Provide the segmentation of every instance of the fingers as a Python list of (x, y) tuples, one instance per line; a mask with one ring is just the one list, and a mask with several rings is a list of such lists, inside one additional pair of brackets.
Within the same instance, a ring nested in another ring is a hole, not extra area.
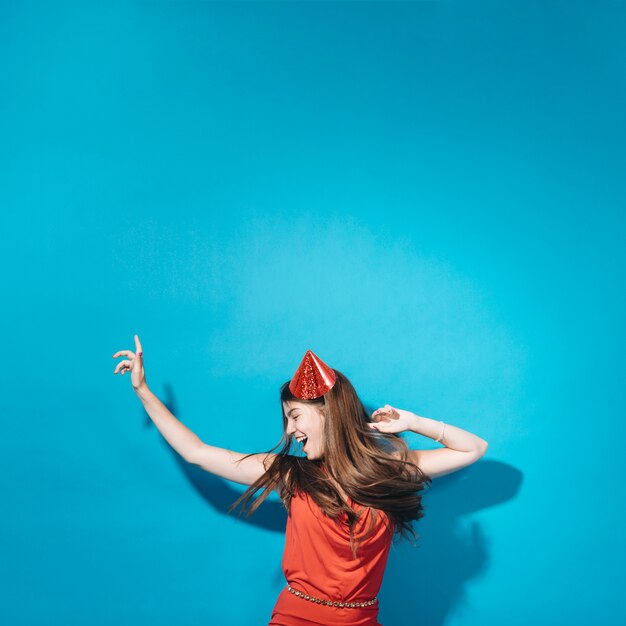
[(137, 356), (141, 358), (143, 354), (142, 347), (139, 338), (137, 334), (134, 335), (136, 349), (137, 353)]
[(118, 373), (121, 369), (121, 373), (124, 374), (127, 369), (130, 370), (132, 366), (132, 361), (128, 360), (123, 360), (118, 363), (114, 371), (114, 374)]
[(115, 358), (118, 356), (126, 356), (132, 359), (135, 358), (135, 354), (132, 351), (128, 350), (122, 350), (113, 354), (112, 357)]
[(398, 414), (393, 407), (387, 404), (382, 408), (378, 409), (372, 413), (372, 418), (376, 420), (386, 420), (392, 418), (397, 418)]
[[(121, 350), (113, 354), (111, 358), (116, 358), (120, 356), (125, 356), (132, 360), (136, 358), (142, 359), (143, 352), (142, 347), (137, 334), (135, 334), (134, 337), (136, 349), (136, 354), (130, 350)], [(132, 362), (126, 361), (121, 361), (117, 366), (114, 372), (115, 374), (121, 366), (123, 369), (132, 367)], [(122, 374), (124, 373), (122, 370)]]

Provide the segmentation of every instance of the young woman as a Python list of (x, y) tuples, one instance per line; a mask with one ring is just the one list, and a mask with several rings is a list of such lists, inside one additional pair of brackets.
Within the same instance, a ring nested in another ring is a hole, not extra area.
[[(129, 350), (117, 351), (112, 357), (127, 357), (118, 363), (113, 373), (131, 372), (131, 384), (161, 434), (184, 459), (222, 478), (250, 486), (229, 509), (243, 502), (250, 516), (273, 490), (279, 494), (288, 514), (284, 553), (282, 563), (287, 585), (279, 595), (268, 626), (379, 626), (377, 594), (381, 585), (393, 534), (418, 537), (410, 524), (424, 516), (420, 493), (435, 478), (475, 463), (487, 451), (488, 442), (465, 430), (387, 405), (369, 415), (348, 379), (308, 350), (293, 377), (280, 387), (284, 430), (281, 450), (247, 455), (206, 444), (172, 415), (147, 386), (140, 340), (135, 334), (136, 354)], [(431, 438), (446, 446), (435, 450), (410, 450), (398, 433), (409, 430)], [(306, 456), (290, 454), (295, 440)], [(263, 487), (263, 493), (249, 506), (252, 495)]]

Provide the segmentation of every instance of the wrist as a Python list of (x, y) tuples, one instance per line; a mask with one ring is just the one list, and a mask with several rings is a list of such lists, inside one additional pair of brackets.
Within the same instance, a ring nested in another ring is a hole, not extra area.
[(409, 431), (419, 434), (423, 434), (422, 425), (423, 427), (423, 418), (417, 414), (413, 414), (413, 415), (410, 421)]
[(442, 421), (415, 415), (415, 418), (412, 422), (411, 431), (429, 438), (444, 445), (443, 440), (445, 433), (445, 423)]
[(148, 387), (145, 383), (134, 389), (134, 391), (139, 398), (143, 400), (144, 399), (148, 397), (152, 393)]

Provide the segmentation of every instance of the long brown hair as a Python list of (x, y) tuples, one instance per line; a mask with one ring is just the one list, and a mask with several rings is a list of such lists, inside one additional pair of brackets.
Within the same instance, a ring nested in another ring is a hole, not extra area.
[[(264, 474), (251, 485), (229, 508), (229, 513), (241, 502), (243, 511), (248, 507), (247, 517), (251, 516), (274, 489), (278, 488), (282, 502), (290, 514), (291, 499), (296, 491), (305, 491), (328, 516), (335, 519), (345, 512), (349, 526), (352, 553), (355, 558), (358, 547), (374, 530), (377, 513), (386, 513), (388, 530), (408, 537), (419, 538), (411, 524), (425, 515), (419, 492), (431, 484), (431, 478), (424, 474), (419, 467), (408, 459), (408, 445), (399, 435), (374, 431), (368, 424), (372, 419), (347, 377), (337, 370), (333, 370), (337, 376), (334, 386), (323, 396), (314, 400), (303, 400), (292, 395), (288, 380), (280, 388), (280, 402), (293, 401), (321, 405), (324, 416), (324, 459), (311, 459), (289, 454), (294, 436), (286, 435), (287, 419), (283, 411), (283, 436), (279, 442), (268, 454), (283, 444)], [(357, 522), (367, 509), (373, 510), (369, 531), (356, 543), (353, 529)], [(333, 479), (352, 500), (366, 508), (356, 512), (342, 498), (338, 490), (333, 485)], [(264, 492), (250, 505), (251, 497), (262, 487)]]

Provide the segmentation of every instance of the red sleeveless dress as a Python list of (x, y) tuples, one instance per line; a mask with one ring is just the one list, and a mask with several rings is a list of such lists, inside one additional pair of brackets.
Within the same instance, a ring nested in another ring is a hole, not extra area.
[[(350, 546), (350, 536), (346, 512), (336, 521), (326, 515), (306, 492), (299, 492), (292, 497), (290, 513), (287, 520), (285, 544), (282, 566), (285, 577), (291, 587), (316, 598), (344, 602), (362, 602), (374, 598), (380, 590), (391, 543), (388, 515), (377, 509), (377, 520), (371, 535), (359, 546), (356, 559), (353, 558)], [(285, 587), (278, 597), (268, 626), (382, 626), (378, 621), (379, 603), (364, 607), (344, 608), (319, 604), (294, 594)], [(354, 529), (355, 537), (360, 538), (369, 531), (372, 514), (372, 510), (366, 510)], [(363, 508), (348, 497), (349, 504), (356, 512)]]

